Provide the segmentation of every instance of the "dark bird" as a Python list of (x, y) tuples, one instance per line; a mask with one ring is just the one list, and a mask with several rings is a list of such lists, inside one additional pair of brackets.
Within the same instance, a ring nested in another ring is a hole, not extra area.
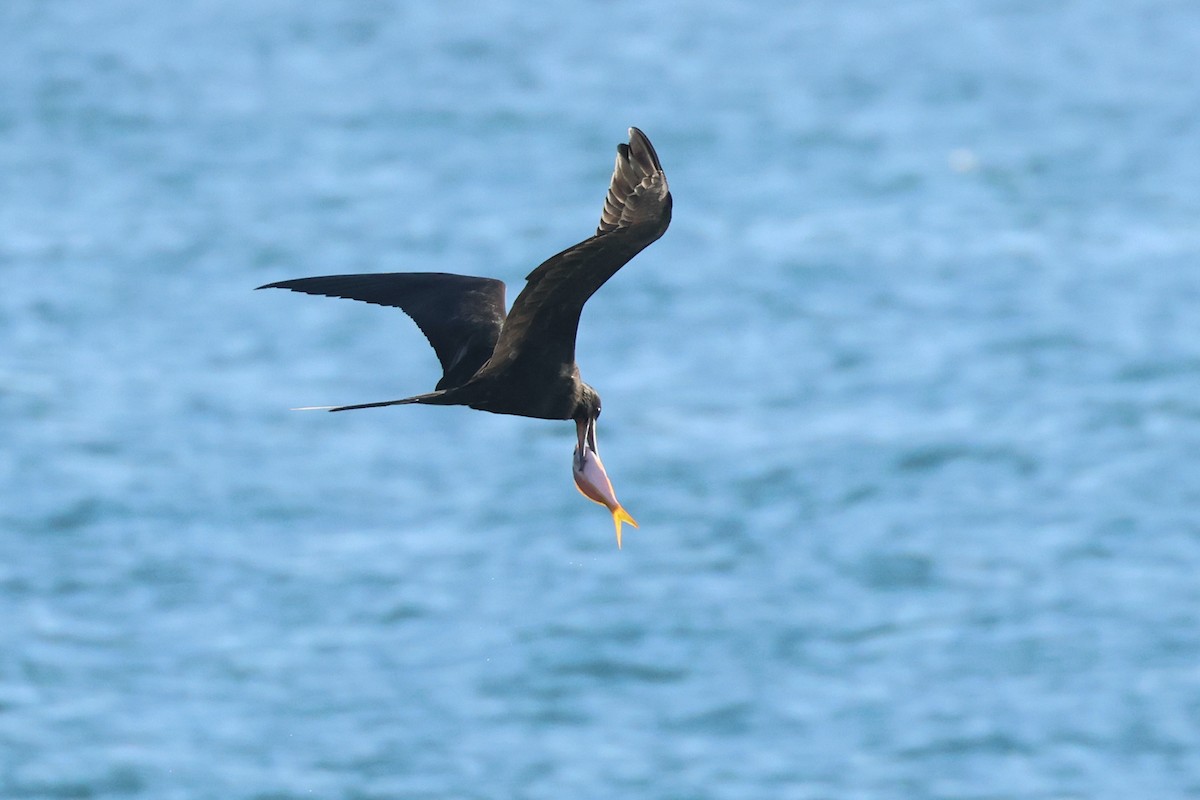
[(279, 281), (257, 288), (279, 288), (400, 308), (415, 321), (434, 349), (444, 371), (433, 392), (396, 400), (322, 408), (337, 411), (407, 404), (462, 405), (489, 412), (555, 420), (575, 420), (578, 442), (572, 459), (575, 485), (588, 498), (607, 507), (612, 513), (620, 548), (622, 522), (637, 525), (617, 500), (596, 448), (596, 422), (602, 409), (599, 394), (581, 379), (574, 355), (579, 318), (586, 301), (626, 263), (665, 232), (671, 220), (672, 200), (659, 159), (646, 135), (632, 127), (628, 144), (618, 144), (616, 162), (596, 234), (547, 259), (527, 276), (527, 283), (505, 315), (505, 283), (495, 279), (440, 273), (393, 273), (340, 275)]

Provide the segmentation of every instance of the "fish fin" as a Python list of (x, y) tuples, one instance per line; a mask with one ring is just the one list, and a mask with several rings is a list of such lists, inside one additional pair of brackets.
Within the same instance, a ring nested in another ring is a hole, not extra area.
[(619, 505), (612, 512), (616, 533), (618, 549), (621, 549), (622, 543), (622, 523), (627, 523), (635, 528), (639, 527), (637, 523), (627, 511)]

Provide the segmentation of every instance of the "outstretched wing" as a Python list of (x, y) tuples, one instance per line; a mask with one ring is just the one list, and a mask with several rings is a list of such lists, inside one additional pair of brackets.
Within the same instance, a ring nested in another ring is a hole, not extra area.
[(443, 370), (443, 376), (436, 386), (439, 390), (464, 384), (491, 356), (505, 319), (505, 284), (499, 280), (442, 273), (382, 273), (314, 277), (275, 282), (257, 288), (282, 288), (310, 294), (358, 300), (379, 305), (399, 308), (413, 319), (434, 348)]
[(530, 273), (505, 322), (489, 368), (511, 368), (512, 362), (525, 360), (555, 371), (562, 365), (573, 365), (576, 334), (583, 305), (613, 274), (666, 231), (671, 219), (672, 200), (662, 167), (650, 141), (638, 128), (630, 128), (629, 144), (619, 144), (615, 167), (596, 234), (552, 257)]

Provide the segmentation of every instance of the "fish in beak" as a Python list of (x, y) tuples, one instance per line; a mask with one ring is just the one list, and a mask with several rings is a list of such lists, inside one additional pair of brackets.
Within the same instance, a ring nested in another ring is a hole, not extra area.
[(606, 507), (612, 514), (615, 526), (618, 548), (621, 549), (622, 533), (622, 524), (627, 523), (636, 528), (638, 524), (619, 503), (596, 448), (595, 435), (595, 420), (577, 422), (578, 434), (578, 444), (573, 455), (573, 475), (576, 487), (586, 498)]

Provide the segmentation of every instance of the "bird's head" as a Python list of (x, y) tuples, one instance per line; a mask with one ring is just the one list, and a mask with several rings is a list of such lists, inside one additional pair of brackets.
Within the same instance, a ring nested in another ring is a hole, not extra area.
[(594, 502), (605, 506), (612, 514), (616, 531), (617, 544), (620, 550), (622, 535), (622, 523), (628, 523), (637, 528), (637, 523), (620, 504), (598, 453), (596, 441), (596, 422), (602, 410), (599, 395), (589, 386), (583, 383), (583, 393), (573, 418), (577, 426), (577, 444), (573, 456), (573, 475), (576, 486), (583, 495)]

